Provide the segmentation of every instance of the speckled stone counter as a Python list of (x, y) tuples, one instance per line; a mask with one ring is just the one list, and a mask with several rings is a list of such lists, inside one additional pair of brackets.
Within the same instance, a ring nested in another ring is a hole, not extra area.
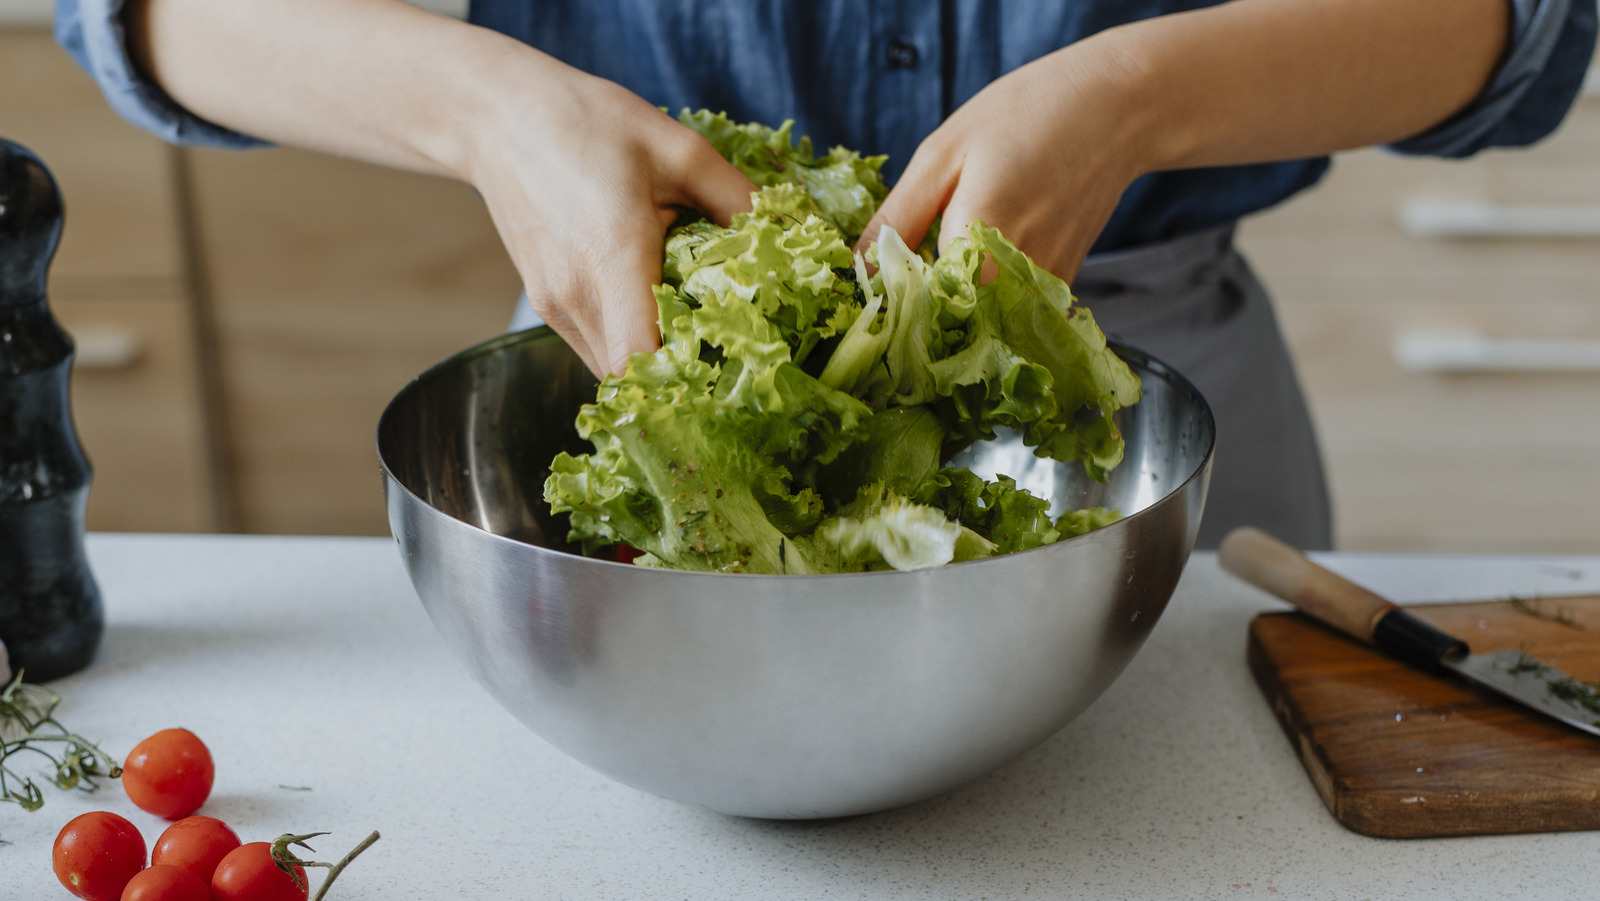
[[(207, 741), (217, 762), (216, 790), (202, 812), (225, 819), (249, 842), (288, 832), (330, 831), (314, 844), (333, 859), (376, 828), (384, 837), (340, 878), (329, 899), (877, 899), (927, 898), (1246, 899), (1585, 898), (1600, 893), (1600, 833), (1394, 841), (1365, 838), (1340, 827), (1321, 803), (1246, 670), (1244, 651), (1248, 619), (1276, 602), (1220, 573), (1211, 554), (1196, 554), (1153, 637), (1121, 678), (1081, 718), (1020, 760), (952, 794), (890, 813), (830, 822), (766, 822), (730, 818), (636, 792), (574, 763), (527, 731), (478, 689), (435, 637), (389, 539), (94, 535), (89, 550), (107, 601), (109, 625), (101, 657), (90, 670), (60, 682), (62, 718), (118, 756), (156, 730), (182, 724)], [(1600, 559), (1333, 555), (1319, 560), (1403, 602), (1600, 591)], [(91, 795), (45, 788), (48, 803), (36, 814), (0, 805), (0, 900), (67, 898), (49, 870), (50, 841), (67, 819), (89, 809), (110, 809), (130, 817), (153, 842), (164, 822), (134, 809), (114, 782)]]

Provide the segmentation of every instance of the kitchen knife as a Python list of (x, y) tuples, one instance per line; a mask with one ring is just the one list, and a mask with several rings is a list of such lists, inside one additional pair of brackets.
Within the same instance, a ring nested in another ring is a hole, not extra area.
[(1406, 662), (1431, 670), (1451, 672), (1534, 710), (1595, 735), (1600, 735), (1600, 689), (1536, 660), (1516, 648), (1472, 655), (1467, 643), (1420, 620), (1380, 596), (1314, 563), (1301, 552), (1257, 529), (1244, 527), (1231, 531), (1218, 546), (1219, 562), (1224, 570), (1284, 600), (1321, 621)]

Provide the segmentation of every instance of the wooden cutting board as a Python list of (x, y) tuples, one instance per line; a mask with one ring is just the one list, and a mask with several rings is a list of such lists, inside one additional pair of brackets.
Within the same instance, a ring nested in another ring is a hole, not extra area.
[[(1323, 800), (1341, 824), (1366, 835), (1394, 838), (1600, 829), (1600, 738), (1572, 729), (1447, 675), (1435, 675), (1406, 666), (1299, 613), (1260, 614), (1250, 623), (1248, 653), (1249, 665)], [(1533, 599), (1519, 605), (1508, 601), (1412, 606), (1406, 610), (1469, 643), (1474, 653), (1514, 646), (1582, 680), (1600, 681), (1600, 596)]]

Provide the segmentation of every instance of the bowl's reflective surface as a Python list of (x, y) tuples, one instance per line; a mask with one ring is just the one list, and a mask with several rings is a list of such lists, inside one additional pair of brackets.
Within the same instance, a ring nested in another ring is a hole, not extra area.
[(868, 812), (919, 800), (981, 775), (1045, 740), (1095, 699), (1130, 660), (1167, 604), (1196, 536), (1209, 473), (1214, 429), (1205, 401), (1182, 378), (1136, 351), (1118, 348), (1144, 381), (1144, 400), (1119, 414), (1128, 455), (1105, 485), (1003, 439), (969, 450), (957, 461), (985, 475), (1003, 471), (1060, 506), (1119, 506), (1128, 518), (1088, 535), (1019, 554), (920, 571), (818, 576), (721, 575), (656, 570), (587, 559), (565, 552), (564, 525), (541, 501), (548, 463), (559, 450), (586, 451), (572, 424), (579, 405), (593, 399), (595, 383), (576, 356), (547, 328), (497, 338), (442, 363), (404, 389), (385, 412), (377, 432), (391, 524), (417, 590), (439, 631), (480, 682), (529, 727), (579, 760), (629, 785), (727, 813), (766, 817), (822, 817)]

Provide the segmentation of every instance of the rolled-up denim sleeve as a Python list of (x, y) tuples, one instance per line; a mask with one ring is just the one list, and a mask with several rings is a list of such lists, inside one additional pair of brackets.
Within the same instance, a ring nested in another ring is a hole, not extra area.
[(121, 16), (125, 0), (55, 0), (55, 36), (58, 44), (97, 82), (112, 109), (129, 122), (168, 141), (181, 144), (239, 149), (271, 145), (264, 141), (209, 122), (182, 108), (137, 68), (129, 52)]
[(1596, 0), (1511, 0), (1512, 27), (1507, 49), (1486, 87), (1469, 106), (1445, 122), (1417, 136), (1389, 145), (1389, 149), (1402, 153), (1457, 158), (1466, 157), (1493, 146), (1528, 146), (1556, 130), (1581, 90), (1596, 44)]

